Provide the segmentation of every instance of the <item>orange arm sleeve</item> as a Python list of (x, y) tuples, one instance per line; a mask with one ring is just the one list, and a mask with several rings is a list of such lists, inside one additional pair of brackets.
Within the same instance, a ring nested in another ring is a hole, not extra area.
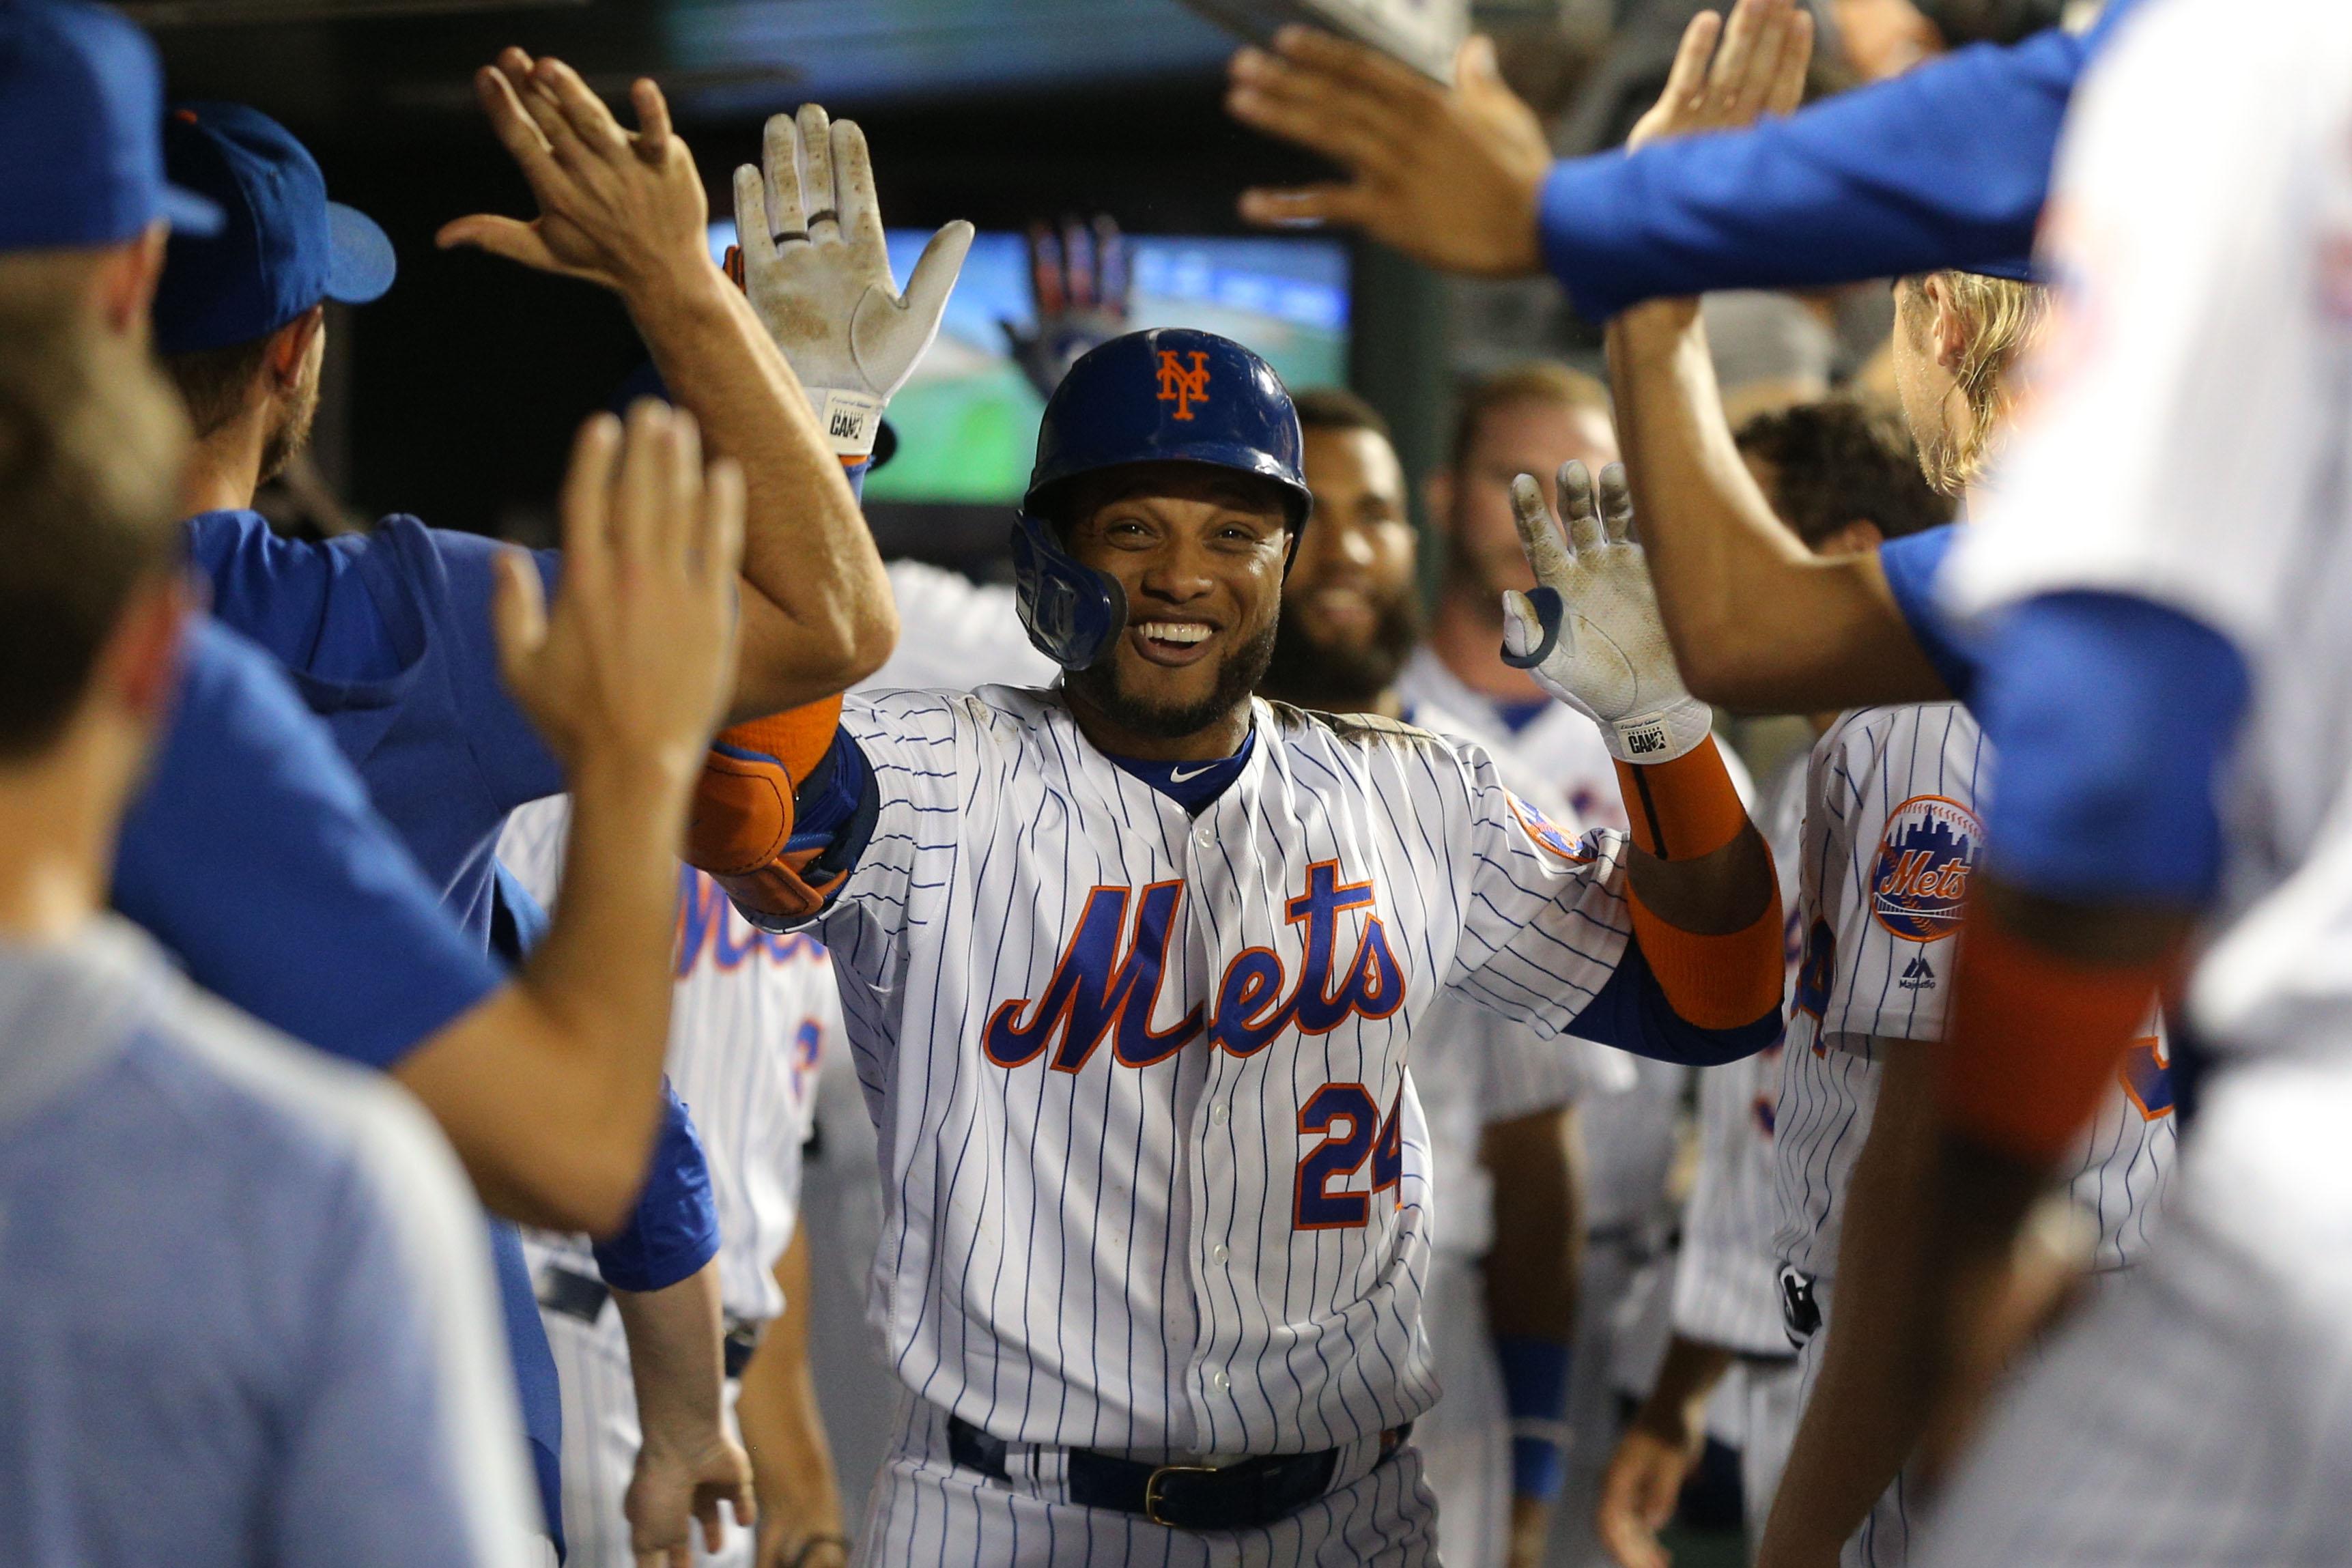
[(693, 801), (687, 837), (687, 861), (712, 875), (748, 915), (787, 921), (816, 913), (832, 886), (811, 886), (800, 873), (817, 852), (787, 852), (794, 819), (794, 792), (828, 753), (838, 727), (843, 702), (837, 695), (784, 713), (753, 720), (721, 731), (708, 753)]
[[(1652, 911), (1630, 887), (1627, 897), (1636, 941), (1675, 1014), (1702, 1028), (1726, 1030), (1751, 1024), (1780, 1006), (1784, 968), (1782, 913), (1776, 882), (1767, 907), (1750, 925), (1726, 935), (1702, 935), (1674, 926)], [(1662, 859), (1687, 861), (1703, 857), (1730, 844), (1748, 825), (1748, 816), (1712, 737), (1679, 758), (1658, 765), (1616, 764), (1635, 845)]]
[(1953, 1001), (1954, 1018), (1939, 1075), (1939, 1094), (1948, 1125), (1997, 1152), (2032, 1166), (2048, 1166), (2061, 1157), (2095, 1111), (2155, 998), (2169, 960), (2104, 967), (2057, 956), (2008, 931), (1979, 905), (1968, 910)]

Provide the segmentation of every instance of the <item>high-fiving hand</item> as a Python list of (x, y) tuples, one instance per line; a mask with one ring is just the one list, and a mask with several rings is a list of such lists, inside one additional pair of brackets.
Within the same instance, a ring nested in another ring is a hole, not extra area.
[(766, 123), (761, 167), (740, 166), (734, 175), (734, 198), (743, 287), (758, 316), (803, 385), (837, 454), (860, 457), (872, 450), (883, 409), (933, 340), (974, 231), (961, 219), (944, 225), (929, 242), (901, 298), (890, 267), (866, 142), (854, 121), (829, 121), (824, 109), (810, 103), (794, 117), (777, 114)]
[(1759, 116), (1790, 114), (1801, 101), (1813, 41), (1813, 16), (1792, 0), (1737, 0), (1727, 24), (1716, 12), (1700, 12), (1687, 24), (1659, 100), (1634, 124), (1625, 142), (1629, 152), (1664, 139), (1751, 125)]
[(467, 244), (535, 268), (593, 281), (625, 293), (709, 264), (706, 196), (688, 149), (672, 131), (666, 99), (652, 80), (639, 78), (630, 89), (640, 129), (627, 132), (571, 66), (510, 47), (475, 76), (476, 91), (499, 140), (519, 163), (539, 205), (539, 216), (528, 222), (493, 214), (474, 214), (447, 223), (436, 236), (443, 249)]
[(1130, 272), (1128, 242), (1111, 217), (1098, 214), (1089, 225), (1070, 219), (1058, 233), (1044, 222), (1031, 225), (1028, 246), (1034, 326), (1024, 328), (1009, 321), (1000, 322), (1016, 361), (1041, 399), (1049, 399), (1070, 367), (1089, 350), (1127, 331)]
[(647, 399), (630, 409), (626, 425), (601, 413), (586, 423), (578, 437), (562, 496), (563, 578), (551, 615), (535, 565), (519, 549), (501, 555), (492, 605), (504, 682), (570, 773), (595, 756), (659, 768), (683, 784), (695, 778), (732, 689), (737, 631), (736, 579), (742, 549), (744, 497), (740, 469), (724, 458), (705, 468), (693, 417)]
[(1241, 198), (1241, 214), (1251, 222), (1278, 226), (1334, 223), (1351, 225), (1441, 270), (1490, 276), (1531, 274), (1540, 266), (1537, 225), (1539, 192), (1553, 156), (1538, 118), (1503, 82), (1490, 39), (1475, 36), (1462, 45), (1452, 85), (1441, 84), (1377, 50), (1312, 29), (1290, 26), (1279, 31), (1272, 49), (1243, 48), (1231, 63), (1226, 109), (1247, 125), (1322, 153), (1345, 168), (1349, 180), (1286, 190), (1253, 189)]
[(1538, 585), (1531, 594), (1504, 593), (1506, 663), (1528, 670), (1547, 692), (1596, 721), (1613, 757), (1633, 764), (1660, 764), (1685, 754), (1708, 737), (1713, 713), (1684, 686), (1659, 612), (1643, 550), (1632, 538), (1633, 505), (1623, 469), (1614, 463), (1602, 469), (1598, 493), (1583, 463), (1571, 460), (1558, 474), (1558, 489), (1568, 531), (1564, 541), (1534, 477), (1522, 474), (1511, 484), (1514, 511), (1521, 542)]

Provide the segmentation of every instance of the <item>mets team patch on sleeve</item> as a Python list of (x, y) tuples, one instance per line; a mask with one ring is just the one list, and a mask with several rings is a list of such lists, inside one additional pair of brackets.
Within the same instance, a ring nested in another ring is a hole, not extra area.
[(1569, 861), (1581, 862), (1592, 857), (1540, 810), (1506, 789), (1505, 795), (1525, 831), (1537, 844)]
[(1940, 796), (1916, 796), (1901, 802), (1890, 814), (1881, 840), (1870, 889), (1872, 914), (1886, 931), (1903, 940), (1927, 944), (1954, 934), (1958, 927), (1969, 877), (1976, 863), (1982, 837), (1981, 824), (1968, 808)]

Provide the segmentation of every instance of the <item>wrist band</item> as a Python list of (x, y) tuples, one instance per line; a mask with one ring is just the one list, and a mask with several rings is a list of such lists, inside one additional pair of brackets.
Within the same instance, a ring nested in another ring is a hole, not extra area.
[(831, 449), (838, 455), (864, 457), (871, 454), (877, 440), (887, 399), (871, 394), (838, 389), (810, 387), (806, 391)]
[(2098, 967), (2052, 954), (2011, 934), (1973, 898), (1967, 908), (1953, 1002), (1954, 1020), (1939, 1073), (1939, 1097), (1949, 1125), (2009, 1157), (2043, 1166), (2060, 1157), (2093, 1113), (2158, 994), (2159, 980), (2171, 956), (2143, 964)]

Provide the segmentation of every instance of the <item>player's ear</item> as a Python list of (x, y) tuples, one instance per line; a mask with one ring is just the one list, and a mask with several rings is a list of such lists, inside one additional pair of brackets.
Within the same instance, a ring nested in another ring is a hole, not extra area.
[(280, 386), (290, 388), (299, 382), (314, 341), (323, 340), (325, 317), (324, 305), (315, 305), (276, 330), (265, 361), (273, 378)]

